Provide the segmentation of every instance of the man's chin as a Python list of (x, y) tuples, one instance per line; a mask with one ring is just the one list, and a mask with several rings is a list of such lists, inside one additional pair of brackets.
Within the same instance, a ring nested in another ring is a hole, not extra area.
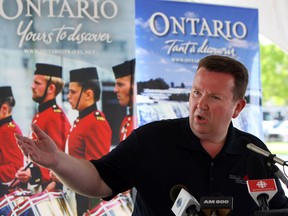
[(206, 127), (203, 125), (193, 125), (192, 130), (195, 134), (203, 135), (207, 134), (208, 130), (207, 132), (207, 127)]
[(39, 103), (40, 99), (39, 101), (39, 98), (32, 97), (34, 98), (31, 99), (35, 102)]

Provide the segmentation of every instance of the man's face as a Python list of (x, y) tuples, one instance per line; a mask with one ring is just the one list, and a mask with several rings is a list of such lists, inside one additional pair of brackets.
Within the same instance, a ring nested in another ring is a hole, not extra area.
[(72, 109), (78, 109), (76, 110), (80, 111), (83, 109), (81, 108), (82, 102), (82, 97), (81, 97), (79, 102), (78, 107), (76, 107), (81, 93), (82, 87), (77, 83), (79, 82), (70, 82), (69, 85), (69, 92), (67, 96), (67, 97)]
[(41, 99), (44, 94), (46, 88), (47, 82), (44, 75), (40, 75), (36, 74), (38, 75), (34, 75), (33, 82), (31, 86), (32, 92), (32, 98), (35, 102), (39, 103)]
[(240, 99), (236, 101), (233, 100), (234, 79), (232, 75), (228, 74), (212, 72), (207, 71), (205, 68), (200, 68), (197, 72), (195, 76), (190, 96), (189, 103), (189, 112), (190, 116), (189, 118), (191, 130), (201, 139), (216, 140), (214, 139), (223, 140), (227, 133), (228, 128), (232, 118), (236, 118), (246, 104), (244, 99)]
[[(5, 117), (5, 104), (2, 104), (0, 107), (0, 120), (4, 119)], [(6, 106), (7, 106), (7, 105), (6, 104)]]
[[(117, 96), (118, 101), (121, 106), (130, 106), (132, 102), (132, 97), (130, 94), (131, 88), (130, 90), (131, 84), (131, 75), (128, 75), (128, 76), (117, 78), (115, 82), (114, 92)], [(131, 96), (131, 101), (130, 99)]]

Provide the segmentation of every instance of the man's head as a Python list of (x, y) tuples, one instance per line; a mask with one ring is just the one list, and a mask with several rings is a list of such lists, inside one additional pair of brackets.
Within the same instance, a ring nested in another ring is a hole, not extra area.
[(197, 72), (200, 67), (206, 68), (209, 71), (217, 72), (222, 73), (226, 73), (231, 75), (234, 77), (235, 85), (233, 91), (234, 99), (237, 100), (243, 98), (244, 98), (248, 83), (249, 74), (247, 68), (240, 62), (232, 58), (226, 57), (224, 56), (212, 55), (204, 58), (199, 62)]
[(133, 95), (134, 81), (135, 63), (135, 59), (131, 59), (133, 60), (126, 61), (120, 64), (113, 67), (112, 67), (115, 77), (115, 83), (114, 92), (116, 93), (118, 101), (121, 106), (127, 106), (131, 107), (133, 104)]
[(244, 98), (246, 89), (248, 84), (248, 71), (244, 65), (234, 59), (228, 57), (211, 55), (204, 58), (199, 62), (199, 66), (195, 75), (189, 100), (190, 126), (192, 130), (200, 139), (204, 139), (215, 142), (222, 142), (226, 137), (227, 131), (232, 118), (236, 118), (245, 106), (246, 102)]
[(72, 109), (77, 109), (75, 110), (81, 111), (86, 108), (90, 106), (96, 102), (100, 99), (100, 92), (101, 94), (100, 83), (98, 77), (97, 69), (94, 67), (90, 67), (86, 68), (82, 68), (73, 70), (70, 71), (70, 78), (68, 99), (70, 104), (71, 104)]
[(16, 103), (14, 98), (13, 95), (11, 86), (4, 86), (0, 87), (0, 119), (6, 118), (7, 117), (11, 115), (12, 115), (12, 110)]
[(63, 88), (65, 83), (63, 79), (62, 78), (62, 67), (60, 66), (48, 64), (38, 63), (37, 62), (36, 67), (34, 74), (33, 83), (31, 87), (32, 89), (32, 99), (36, 102), (40, 104), (50, 100), (55, 99), (57, 95), (61, 92)]

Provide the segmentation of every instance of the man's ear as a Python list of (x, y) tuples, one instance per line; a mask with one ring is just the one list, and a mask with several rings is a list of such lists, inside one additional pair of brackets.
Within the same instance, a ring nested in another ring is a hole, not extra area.
[(50, 93), (54, 92), (56, 95), (56, 86), (55, 85), (51, 83), (48, 87), (48, 90), (46, 90)]
[(232, 116), (232, 118), (236, 118), (244, 108), (246, 105), (246, 100), (244, 99), (240, 99), (237, 103), (236, 107)]
[(91, 89), (87, 89), (84, 93), (85, 93), (85, 100), (91, 100), (89, 99), (93, 98), (93, 91)]
[(0, 112), (5, 115), (6, 114), (9, 112), (9, 108), (7, 104), (5, 103), (1, 105), (3, 106), (0, 107)]

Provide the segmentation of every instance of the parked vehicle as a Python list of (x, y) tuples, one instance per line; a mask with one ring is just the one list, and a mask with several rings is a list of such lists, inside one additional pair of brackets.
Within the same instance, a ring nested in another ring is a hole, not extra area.
[(271, 128), (271, 127), (265, 131), (265, 136), (268, 142), (269, 141), (275, 141), (284, 142), (288, 142), (288, 120), (284, 120), (286, 121), (283, 121), (279, 124), (276, 126)]

